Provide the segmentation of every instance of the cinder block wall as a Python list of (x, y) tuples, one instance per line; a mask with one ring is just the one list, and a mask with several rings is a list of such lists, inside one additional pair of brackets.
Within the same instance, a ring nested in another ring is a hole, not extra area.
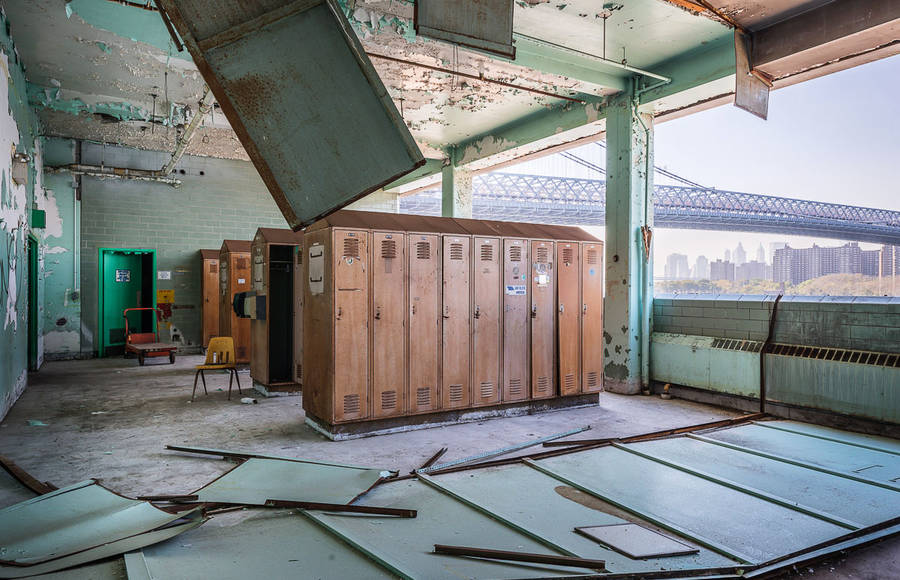
[[(893, 353), (900, 353), (900, 299), (887, 297), (849, 297), (785, 296), (779, 304), (773, 341), (781, 343)], [(664, 295), (655, 296), (653, 304), (653, 331), (659, 332), (765, 341), (775, 296), (695, 295)]]

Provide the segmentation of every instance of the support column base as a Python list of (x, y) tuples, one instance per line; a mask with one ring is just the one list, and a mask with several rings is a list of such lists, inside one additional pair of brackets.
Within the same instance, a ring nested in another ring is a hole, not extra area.
[(620, 394), (632, 395), (636, 395), (642, 392), (640, 380), (622, 380), (605, 377), (604, 380), (604, 391)]

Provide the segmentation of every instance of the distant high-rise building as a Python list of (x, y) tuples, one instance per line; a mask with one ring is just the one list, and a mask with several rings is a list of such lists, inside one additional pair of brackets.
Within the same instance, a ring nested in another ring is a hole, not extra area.
[(731, 251), (730, 249), (726, 249), (724, 253), (724, 261), (727, 262), (731, 262)]
[(900, 282), (900, 246), (893, 246), (885, 245), (879, 251), (879, 268), (880, 292), (896, 295), (898, 288), (898, 282)]
[(762, 243), (760, 243), (757, 250), (756, 255), (756, 261), (765, 264), (767, 264), (765, 251)]
[(789, 245), (785, 242), (771, 242), (769, 245), (769, 256), (772, 261), (774, 261), (775, 252), (779, 249), (783, 249)]
[(734, 260), (735, 266), (739, 266), (747, 262), (747, 257), (746, 252), (743, 247), (741, 242), (739, 242), (734, 252)]
[(879, 250), (862, 250), (857, 243), (851, 242), (839, 247), (820, 247), (814, 244), (811, 248), (794, 249), (789, 246), (775, 250), (773, 257), (772, 279), (777, 282), (788, 282), (795, 284), (811, 279), (831, 274), (862, 274), (868, 276), (876, 276), (879, 269)]
[(729, 261), (717, 260), (710, 263), (710, 280), (722, 280), (735, 281), (735, 265)]
[(753, 260), (740, 265), (735, 265), (735, 280), (739, 281), (754, 280), (764, 280), (770, 278), (770, 267), (763, 262)]
[(687, 279), (690, 278), (690, 272), (687, 255), (674, 253), (668, 256), (666, 262), (664, 270), (666, 279), (673, 280)]
[(692, 278), (697, 279), (710, 279), (710, 271), (709, 260), (705, 256), (701, 255), (696, 259), (692, 274)]

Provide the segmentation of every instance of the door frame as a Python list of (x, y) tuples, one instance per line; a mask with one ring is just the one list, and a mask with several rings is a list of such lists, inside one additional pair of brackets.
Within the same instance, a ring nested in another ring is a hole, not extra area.
[[(152, 263), (151, 274), (151, 306), (155, 308), (156, 304), (157, 261), (155, 249), (129, 248), (112, 248), (102, 247), (98, 249), (98, 276), (97, 331), (97, 353), (99, 357), (104, 357), (107, 346), (109, 346), (103, 319), (103, 314), (105, 285), (104, 281), (105, 267), (104, 258), (105, 254), (119, 253), (150, 254)], [(155, 324), (159, 322), (154, 318)]]
[(38, 363), (40, 359), (38, 333), (39, 304), (38, 281), (40, 275), (39, 252), (39, 239), (30, 231), (25, 240), (25, 247), (27, 270), (27, 282), (28, 286), (27, 299), (27, 342), (28, 370), (35, 371), (39, 369)]

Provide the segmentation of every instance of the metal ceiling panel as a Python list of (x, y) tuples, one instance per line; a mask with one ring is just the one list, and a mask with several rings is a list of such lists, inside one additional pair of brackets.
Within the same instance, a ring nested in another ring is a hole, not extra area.
[(737, 30), (734, 32), (736, 71), (735, 105), (765, 120), (767, 116), (769, 95), (769, 86), (762, 80), (752, 74), (752, 64), (750, 60), (751, 50), (751, 36)]
[(415, 5), (415, 27), (417, 34), (494, 53), (511, 59), (515, 59), (515, 48), (513, 44), (513, 20), (514, 4), (513, 0), (418, 0)]
[(635, 559), (657, 558), (671, 556), (689, 555), (698, 553), (699, 549), (655, 531), (634, 523), (624, 523), (581, 527), (574, 528), (577, 532), (598, 542)]
[(261, 2), (206, 0), (160, 0), (210, 88), (290, 226), (297, 230), (424, 165), (425, 160), (335, 0), (268, 0)]
[(369, 489), (380, 479), (390, 473), (382, 470), (342, 466), (292, 460), (251, 458), (195, 492), (200, 502), (212, 502), (263, 505), (268, 499), (280, 500), (346, 504)]

